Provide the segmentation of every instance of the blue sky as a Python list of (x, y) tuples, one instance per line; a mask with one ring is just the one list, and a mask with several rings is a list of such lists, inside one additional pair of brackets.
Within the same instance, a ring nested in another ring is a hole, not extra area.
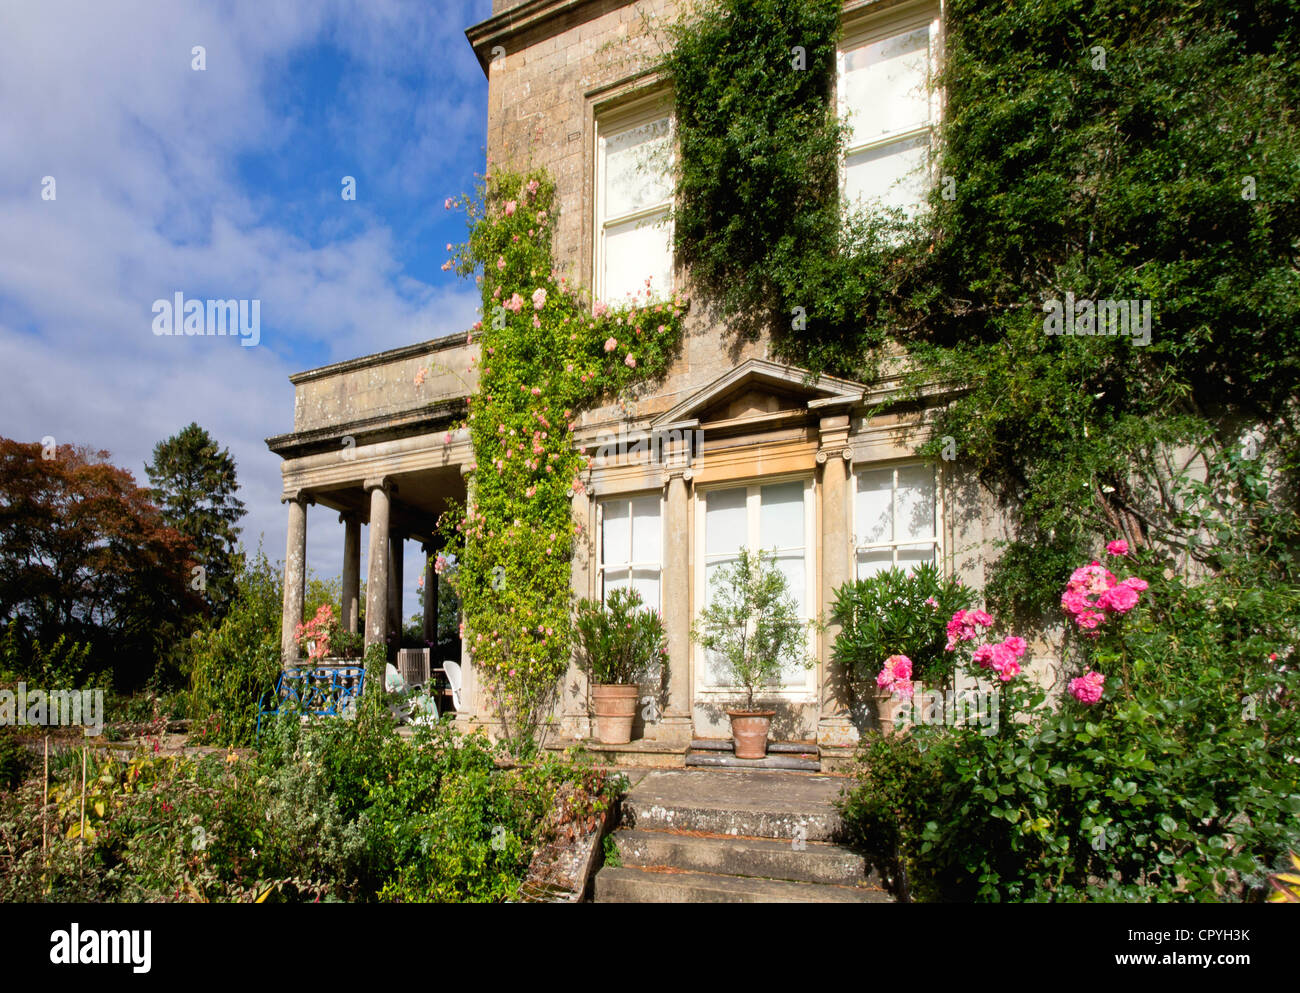
[[(30, 441), (48, 436), (105, 450), (140, 480), (154, 444), (195, 420), (232, 451), (239, 465), (245, 541), (282, 560), (285, 535), (278, 461), (263, 439), (292, 429), (292, 372), (466, 329), (476, 319), (474, 286), (441, 269), (447, 243), (464, 239), (464, 217), (443, 208), (445, 198), (469, 190), (485, 161), (486, 81), (462, 32), (490, 15), (491, 0), (245, 0), (241, 2), (5, 0), (0, 12), (0, 435)], [(242, 348), (237, 338), (155, 336), (151, 305), (180, 291), (187, 297), (261, 300), (261, 344)], [(307, 560), (316, 573), (337, 575), (343, 533), (334, 513), (316, 508), (309, 515)], [(409, 547), (405, 613), (415, 612), (420, 557)], [(356, 177), (356, 201), (341, 198), (343, 176)], [(195, 71), (193, 47), (203, 46), (205, 69)], [(53, 176), (55, 200), (42, 198)]]

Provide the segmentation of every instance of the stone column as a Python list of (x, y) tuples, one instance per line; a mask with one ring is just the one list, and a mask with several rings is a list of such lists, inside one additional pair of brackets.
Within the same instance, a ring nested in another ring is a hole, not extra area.
[(692, 470), (679, 468), (667, 472), (666, 518), (664, 523), (665, 545), (664, 567), (661, 584), (662, 612), (666, 630), (669, 668), (667, 709), (662, 720), (664, 735), (689, 741), (692, 727), (691, 616), (691, 569), (689, 513)]
[(282, 497), (282, 502), (289, 504), (287, 540), (284, 573), (282, 621), (282, 664), (286, 666), (296, 665), (299, 657), (298, 647), (295, 641), (295, 629), (303, 620), (305, 589), (306, 517), (307, 505), (315, 501), (304, 491), (300, 490), (291, 495)]
[(394, 488), (387, 477), (366, 479), (364, 486), (370, 497), (365, 646), (367, 650), (374, 644), (385, 644), (387, 631), (389, 579), (389, 528), (391, 493)]
[(437, 667), (443, 660), (432, 658), (436, 653), (438, 605), (439, 592), (438, 587), (439, 576), (435, 570), (435, 557), (438, 552), (438, 546), (433, 543), (423, 543), (421, 549), (426, 558), (424, 578), (423, 627), (423, 637), (425, 641), (435, 643), (431, 647), (431, 665)]
[(358, 631), (359, 617), (360, 565), (360, 540), (361, 524), (358, 514), (350, 512), (340, 513), (340, 521), (345, 524), (345, 536), (342, 571), (341, 622), (344, 631), (354, 634)]
[(819, 686), (820, 712), (818, 726), (818, 744), (830, 747), (848, 747), (854, 744), (857, 736), (850, 717), (851, 689), (849, 671), (831, 661), (831, 650), (840, 628), (829, 623), (835, 590), (851, 577), (848, 484), (852, 453), (847, 443), (848, 415), (822, 418), (822, 447), (816, 459), (821, 468), (821, 610), (829, 625), (821, 639), (819, 655)]
[[(457, 721), (470, 724), (477, 720), (491, 720), (489, 711), (485, 710), (480, 695), (476, 671), (469, 650), (469, 634), (464, 625), (464, 606), (462, 603), (460, 616), (462, 689), (461, 694), (463, 710), (457, 714)], [(461, 471), (466, 487), (466, 511), (467, 515), (473, 512), (475, 507), (475, 482), (468, 463), (461, 465)]]
[(390, 531), (389, 565), (388, 622), (389, 634), (394, 637), (394, 644), (400, 647), (404, 619), (402, 614), (403, 604), (404, 564), (404, 535)]
[[(571, 560), (571, 589), (576, 599), (593, 597), (592, 582), (593, 541), (595, 537), (591, 532), (591, 499), (585, 488), (570, 491), (572, 517), (580, 529), (576, 535)], [(591, 729), (588, 702), (588, 677), (577, 665), (577, 645), (562, 681), (560, 696), (560, 714), (563, 734), (570, 734), (579, 739), (590, 737)]]

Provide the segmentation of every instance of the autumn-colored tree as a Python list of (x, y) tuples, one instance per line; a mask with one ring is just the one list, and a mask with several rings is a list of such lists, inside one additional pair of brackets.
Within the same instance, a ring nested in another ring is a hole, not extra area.
[(16, 628), (22, 644), (52, 643), (61, 633), (91, 646), (91, 668), (112, 670), (119, 687), (138, 686), (204, 615), (205, 605), (190, 585), (194, 556), (191, 540), (165, 524), (147, 489), (138, 486), (130, 473), (109, 463), (109, 453), (67, 444), (47, 447), (0, 438), (0, 625)]

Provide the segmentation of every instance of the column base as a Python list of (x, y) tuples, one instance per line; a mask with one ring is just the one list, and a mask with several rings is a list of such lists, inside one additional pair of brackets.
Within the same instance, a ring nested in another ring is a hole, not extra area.
[(688, 746), (693, 738), (694, 730), (693, 720), (688, 716), (681, 715), (677, 716), (665, 715), (658, 722), (645, 725), (643, 739), (666, 745), (681, 747)]

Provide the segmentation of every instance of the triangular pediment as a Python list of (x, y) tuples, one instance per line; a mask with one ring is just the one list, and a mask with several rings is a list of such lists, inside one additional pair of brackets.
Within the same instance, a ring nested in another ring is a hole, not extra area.
[(858, 402), (867, 388), (861, 383), (825, 376), (811, 380), (806, 370), (761, 359), (750, 359), (716, 379), (655, 419), (656, 427), (687, 421), (706, 423), (810, 409), (810, 405), (817, 407)]

